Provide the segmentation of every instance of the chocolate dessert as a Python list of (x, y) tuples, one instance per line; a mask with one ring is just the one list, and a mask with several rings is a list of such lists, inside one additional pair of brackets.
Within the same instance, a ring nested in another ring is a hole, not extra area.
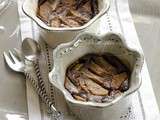
[(126, 65), (117, 57), (109, 53), (108, 53), (101, 55), (93, 54), (89, 54), (84, 56), (69, 66), (66, 72), (66, 77), (64, 85), (66, 89), (70, 92), (74, 99), (81, 101), (89, 101), (102, 103), (105, 102), (110, 102), (127, 90), (129, 89), (129, 85), (130, 71)]
[(52, 27), (79, 27), (83, 25), (88, 22), (89, 22), (89, 20), (93, 18), (95, 15), (99, 13), (98, 4), (98, 0), (39, 0), (38, 4), (37, 17), (38, 17), (49, 26)]

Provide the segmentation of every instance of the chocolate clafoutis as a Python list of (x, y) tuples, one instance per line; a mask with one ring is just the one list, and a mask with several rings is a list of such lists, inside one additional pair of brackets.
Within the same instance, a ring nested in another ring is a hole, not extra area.
[(39, 18), (45, 23), (49, 26), (52, 27), (63, 28), (74, 27), (78, 27), (82, 26), (90, 21), (93, 17), (99, 13), (98, 4), (98, 0), (39, 0), (38, 5), (37, 13), (37, 17)]
[(117, 57), (112, 54), (108, 53), (106, 53), (102, 55), (92, 54), (88, 54), (82, 57), (76, 61), (67, 68), (65, 81), (64, 85), (65, 87), (73, 97), (73, 98), (77, 100), (86, 102), (89, 101), (101, 103), (114, 101), (114, 99), (129, 89), (129, 85), (130, 71), (128, 67)]

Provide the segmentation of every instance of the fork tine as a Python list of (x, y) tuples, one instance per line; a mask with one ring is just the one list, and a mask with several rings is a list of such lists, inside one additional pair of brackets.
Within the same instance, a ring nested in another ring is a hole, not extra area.
[(11, 57), (15, 63), (20, 61), (18, 59), (11, 50), (9, 50), (9, 53)]
[(5, 51), (3, 54), (3, 55), (6, 62), (11, 69), (14, 64), (11, 59), (6, 53)]

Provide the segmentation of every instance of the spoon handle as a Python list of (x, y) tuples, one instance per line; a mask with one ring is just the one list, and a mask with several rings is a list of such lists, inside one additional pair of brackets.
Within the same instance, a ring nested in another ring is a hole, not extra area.
[(45, 83), (42, 78), (40, 71), (39, 61), (37, 60), (38, 61), (33, 61), (34, 68), (38, 81), (39, 87), (42, 89), (43, 93), (47, 94), (45, 87)]
[(30, 73), (25, 72), (25, 75), (27, 79), (29, 79), (32, 85), (38, 94), (41, 98), (43, 102), (47, 105), (49, 105), (47, 106), (51, 109), (52, 113), (52, 118), (53, 116), (55, 120), (63, 120), (62, 114), (58, 111), (56, 109), (54, 106), (53, 102), (51, 101), (47, 94), (43, 92), (43, 91), (38, 85), (35, 81), (34, 79), (30, 74)]

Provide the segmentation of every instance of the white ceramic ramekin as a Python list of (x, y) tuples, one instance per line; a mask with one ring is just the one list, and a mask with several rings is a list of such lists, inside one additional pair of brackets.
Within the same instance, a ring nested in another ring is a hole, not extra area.
[(80, 27), (66, 28), (56, 28), (47, 26), (47, 25), (36, 16), (38, 3), (38, 0), (25, 0), (25, 2), (23, 4), (22, 8), (25, 14), (29, 17), (36, 22), (39, 27), (39, 29), (40, 33), (43, 38), (50, 46), (54, 47), (61, 43), (64, 43), (70, 41), (79, 33), (85, 30), (98, 19), (108, 11), (110, 4), (110, 0), (98, 0), (99, 4), (100, 12), (93, 18), (87, 23), (84, 25)]
[[(53, 52), (53, 56), (54, 62), (53, 70), (49, 73), (49, 77), (50, 81), (54, 86), (60, 90), (67, 102), (71, 111), (72, 111), (82, 120), (106, 120), (107, 118), (110, 120), (119, 120), (122, 114), (130, 105), (131, 104), (129, 98), (130, 94), (132, 94), (136, 91), (137, 91), (141, 84), (141, 78), (140, 73), (143, 63), (143, 57), (142, 53), (141, 53), (136, 50), (132, 49), (129, 47), (127, 45), (124, 38), (119, 34), (113, 33), (108, 33), (104, 36), (100, 37), (85, 33), (78, 36), (71, 42), (59, 45)], [(107, 52), (111, 53), (116, 56), (120, 59), (130, 68), (131, 72), (131, 76), (129, 86), (130, 84), (129, 90), (125, 91), (122, 95), (118, 97), (114, 100), (112, 102), (106, 103), (105, 103), (83, 102), (75, 100), (71, 95), (65, 88), (64, 86), (65, 76), (66, 70), (68, 66), (79, 58), (89, 53), (97, 53), (97, 54), (101, 53), (105, 53)]]

